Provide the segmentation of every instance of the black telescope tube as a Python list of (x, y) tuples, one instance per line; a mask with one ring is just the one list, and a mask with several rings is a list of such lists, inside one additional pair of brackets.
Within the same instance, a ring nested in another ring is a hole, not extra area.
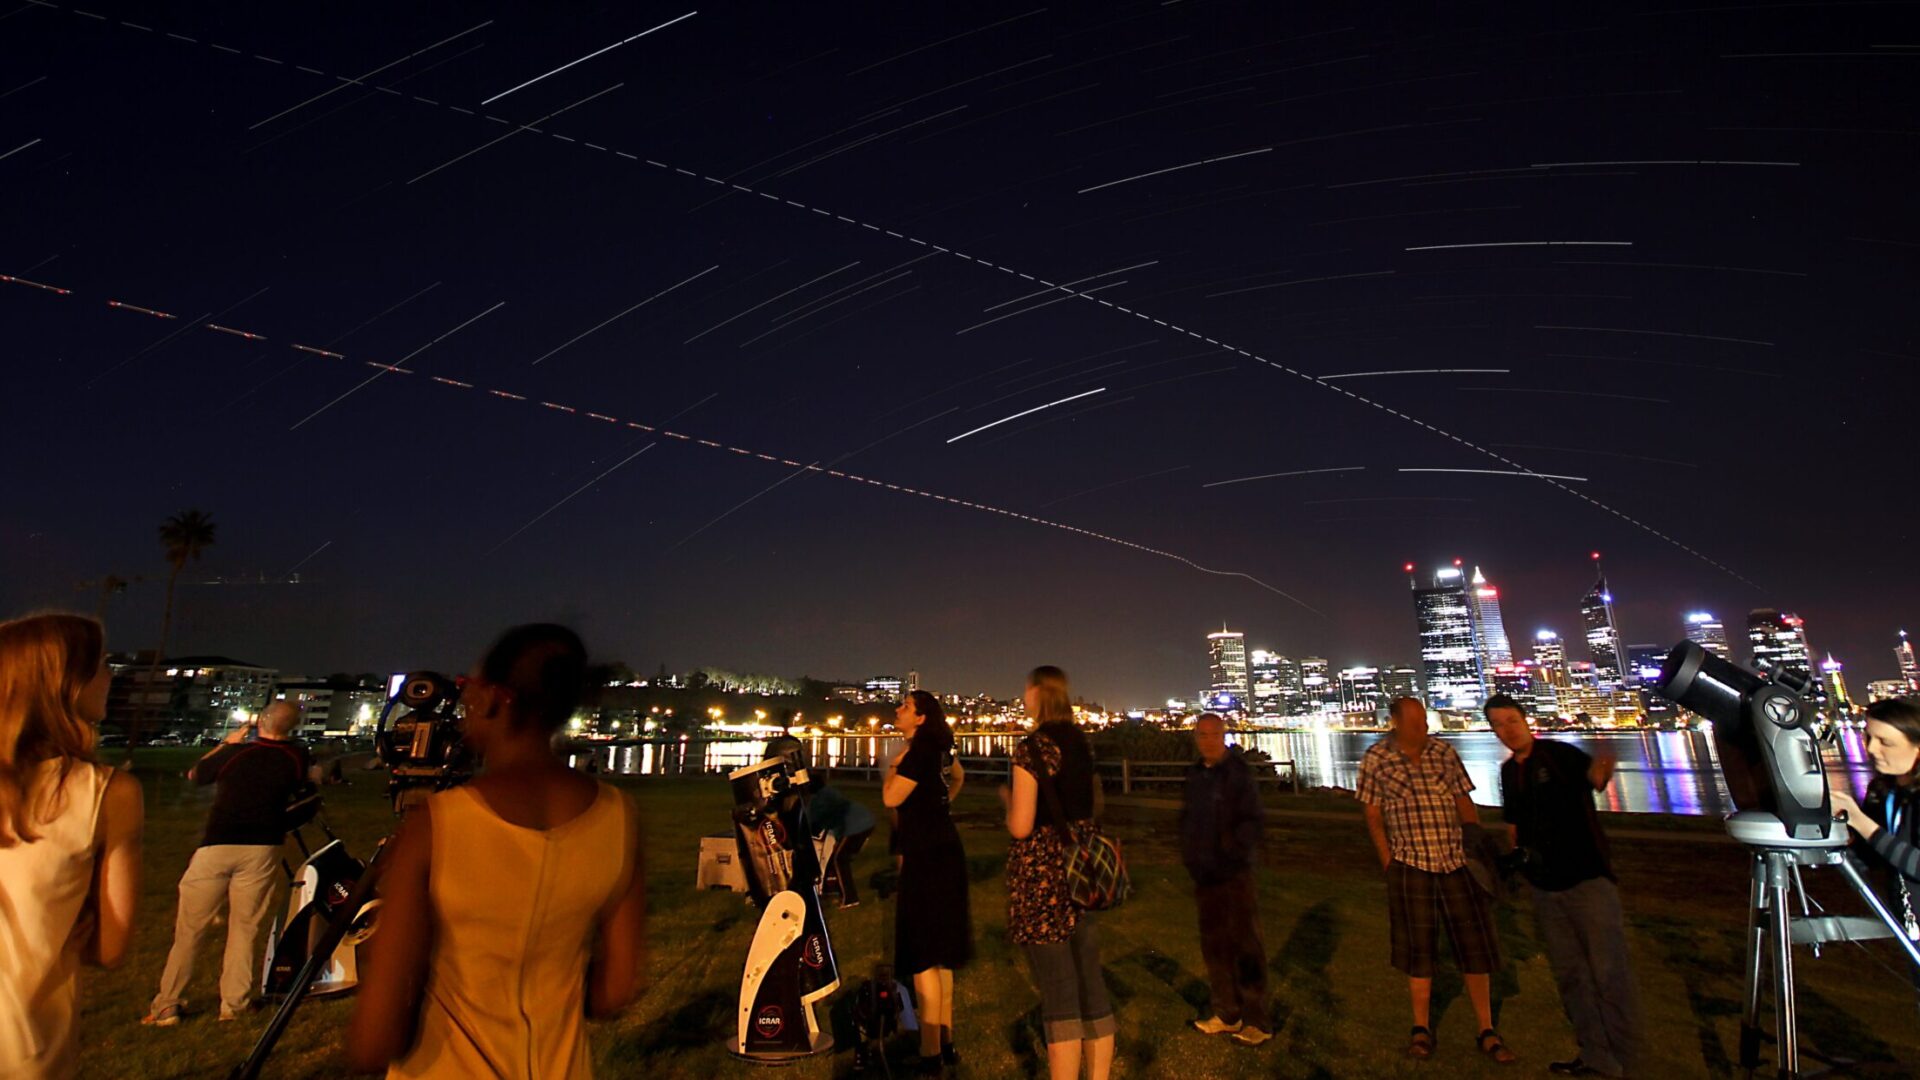
[(1759, 676), (1708, 652), (1695, 642), (1685, 641), (1675, 646), (1664, 661), (1658, 691), (1661, 695), (1714, 723), (1718, 732), (1727, 735), (1738, 731), (1745, 723), (1745, 702), (1765, 684)]

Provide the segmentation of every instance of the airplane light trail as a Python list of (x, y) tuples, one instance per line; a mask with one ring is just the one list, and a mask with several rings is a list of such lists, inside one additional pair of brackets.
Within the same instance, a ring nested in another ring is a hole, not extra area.
[(1203, 489), (1258, 480), (1305, 475), (1359, 471), (1365, 470), (1366, 466), (1348, 466), (1299, 470), (1257, 475), (1212, 482), (1201, 485)]
[(0, 282), (24, 285), (62, 295), (71, 295), (72, 291), (68, 289), (39, 282), (11, 275), (0, 274)]
[(445, 332), (403, 357), (399, 363), (394, 365), (372, 364), (381, 370), (330, 401), (293, 425), (289, 430), (296, 430), (353, 394), (389, 372), (408, 374), (412, 373), (400, 365), (503, 306), (506, 301), (501, 301)]
[(391, 68), (493, 24), (494, 20), (489, 20), (425, 47), (355, 78), (336, 76), (340, 83), (325, 91), (250, 126), (247, 130), (252, 131), (327, 97), (351, 85), (364, 85), (364, 80)]
[[(1061, 286), (1035, 275), (841, 213), (742, 185), (711, 175), (593, 143), (582, 143), (570, 137), (557, 136), (572, 145), (607, 153), (666, 172), (672, 172), (719, 187), (730, 188), (774, 202), (786, 203), (797, 209), (928, 248), (931, 253), (948, 254), (968, 262), (1056, 289)], [(1504, 464), (1518, 465), (1506, 456), (1434, 424), (1247, 349), (1100, 297), (1091, 297), (1089, 301), (1236, 354), (1254, 362), (1332, 390), (1351, 401), (1423, 429)], [(1618, 508), (1566, 485), (1554, 484), (1565, 493), (1652, 536), (1708, 564), (1747, 585), (1757, 587), (1756, 583), (1708, 554)], [(1304, 142), (1403, 128), (1410, 125), (1390, 125), (1383, 127), (1295, 141)], [(415, 96), (421, 103), (473, 116), (473, 111)], [(207, 41), (208, 48), (236, 55), (247, 55), (241, 50)], [(1216, 573), (1179, 556), (1167, 556), (1209, 573)], [(254, 53), (254, 58), (278, 66), (283, 62)], [(1400, 177), (1363, 183), (1380, 183), (1418, 178)], [(1285, 595), (1267, 584), (1248, 577), (1263, 588)], [(1490, 170), (1492, 172), (1533, 172), (1525, 169)], [(1352, 183), (1329, 187), (1359, 186)], [(1471, 170), (1470, 175), (1489, 170)], [(184, 39), (199, 44), (194, 38)]]
[(1103, 392), (1107, 389), (1102, 387), (1065, 398), (1026, 410), (981, 426), (946, 440), (948, 445), (974, 434), (1011, 421), (1055, 406)]
[(115, 300), (108, 300), (106, 304), (110, 307), (170, 320), (176, 319), (177, 316), (164, 312)]
[(480, 103), (485, 106), (510, 94), (626, 44), (694, 16), (699, 12), (695, 10), (687, 13), (586, 55), (484, 100)]
[[(1077, 535), (1176, 562), (1194, 571), (1214, 576), (1239, 578), (1288, 601), (1317, 616), (1324, 617), (1324, 613), (1282, 589), (1245, 572), (1208, 567), (1189, 557), (1108, 534), (992, 505), (889, 482), (815, 463), (809, 464), (759, 451), (689, 435), (660, 426), (640, 423), (597, 412), (580, 410), (550, 402), (538, 402), (543, 406), (604, 422), (622, 424), (629, 428), (768, 462), (964, 508), (997, 515)], [(433, 382), (460, 389), (480, 389), (495, 398), (522, 403), (533, 401), (529, 396), (497, 388), (481, 388), (471, 383), (436, 375), (429, 377)], [(399, 366), (363, 360), (364, 365), (377, 368), (375, 376), (360, 387), (389, 372), (412, 374), (411, 370)], [(415, 355), (503, 305), (504, 300), (410, 354)], [(161, 343), (204, 325), (196, 320), (183, 325)], [(711, 400), (718, 394), (711, 394), (664, 421), (669, 422)], [(339, 355), (301, 347), (302, 352), (345, 359)], [(236, 308), (268, 290), (264, 288), (226, 309)]]
[(1404, 473), (1448, 473), (1515, 476), (1539, 479), (1557, 480), (1577, 482), (1588, 482), (1588, 477), (1533, 472), (1525, 470), (1499, 470), (1464, 468), (1401, 468), (1396, 471)]

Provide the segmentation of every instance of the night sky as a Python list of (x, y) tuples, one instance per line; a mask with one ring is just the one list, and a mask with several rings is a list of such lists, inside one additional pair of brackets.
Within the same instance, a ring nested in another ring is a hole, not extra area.
[[(0, 448), (9, 464), (0, 521), (0, 611), (93, 606), (100, 575), (146, 576), (107, 608), (113, 648), (153, 647), (166, 569), (155, 526), (190, 506), (216, 517), (219, 544), (184, 575), (172, 652), (219, 652), (297, 672), (465, 666), (505, 624), (548, 617), (574, 623), (603, 660), (850, 678), (917, 668), (930, 688), (1014, 694), (1030, 665), (1057, 662), (1107, 704), (1149, 703), (1205, 684), (1204, 634), (1226, 620), (1254, 644), (1349, 665), (1417, 660), (1404, 563), (1477, 562), (1501, 588), (1515, 641), (1546, 625), (1574, 638), (1592, 550), (1604, 551), (1626, 641), (1676, 641), (1684, 609), (1716, 610), (1739, 638), (1749, 607), (1795, 609), (1854, 682), (1892, 676), (1895, 631), (1920, 624), (1914, 536), (1920, 19), (1908, 4), (1433, 6), (1411, 17), (1339, 4), (813, 5), (126, 4), (0, 3), (0, 272), (66, 290), (0, 282)], [(1572, 480), (1401, 469), (1531, 470)]]

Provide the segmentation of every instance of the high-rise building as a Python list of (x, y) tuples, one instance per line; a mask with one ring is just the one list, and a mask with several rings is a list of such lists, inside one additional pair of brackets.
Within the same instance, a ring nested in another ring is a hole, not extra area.
[(1533, 647), (1533, 660), (1543, 678), (1553, 687), (1566, 688), (1569, 684), (1564, 643), (1556, 632), (1549, 629), (1541, 629), (1536, 634)]
[(1379, 668), (1360, 666), (1341, 670), (1338, 674), (1339, 690), (1342, 711), (1349, 713), (1376, 713), (1387, 706), (1388, 701), (1383, 690)]
[(1867, 684), (1869, 704), (1887, 699), (1907, 696), (1911, 692), (1905, 680), (1901, 679), (1873, 680)]
[(1916, 654), (1914, 648), (1910, 642), (1906, 631), (1899, 631), (1899, 644), (1894, 648), (1900, 678), (1907, 686), (1907, 693), (1920, 692), (1920, 661), (1916, 661)]
[(1625, 653), (1627, 662), (1625, 687), (1627, 692), (1637, 697), (1640, 708), (1649, 723), (1658, 723), (1671, 720), (1677, 716), (1676, 706), (1658, 692), (1664, 660), (1669, 648), (1656, 643), (1626, 645)]
[(1475, 616), (1475, 638), (1480, 666), (1483, 673), (1513, 662), (1513, 657), (1500, 608), (1498, 591), (1485, 577), (1480, 567), (1475, 566), (1470, 582)]
[(1248, 708), (1249, 715), (1264, 719), (1274, 719), (1285, 715), (1286, 700), (1281, 679), (1281, 664), (1286, 658), (1266, 649), (1253, 649), (1250, 655), (1250, 698)]
[(1228, 630), (1223, 626), (1223, 631), (1208, 634), (1209, 678), (1209, 705), (1218, 707), (1221, 694), (1231, 696), (1233, 703), (1231, 708), (1244, 711), (1250, 705), (1250, 688), (1244, 634)]
[(1276, 656), (1276, 664), (1281, 693), (1281, 716), (1298, 716), (1304, 713), (1304, 694), (1301, 669), (1299, 662), (1287, 656)]
[(1535, 698), (1535, 670), (1531, 665), (1505, 664), (1493, 668), (1489, 675), (1489, 688), (1493, 694), (1503, 694), (1513, 698), (1525, 705), (1533, 705)]
[(1305, 657), (1300, 662), (1302, 689), (1302, 711), (1311, 714), (1326, 714), (1340, 711), (1339, 687), (1332, 677), (1328, 661), (1318, 657)]
[(1824, 691), (1825, 689), (1828, 707), (1835, 713), (1842, 716), (1853, 713), (1855, 706), (1844, 677), (1843, 665), (1832, 657), (1830, 652), (1820, 666)]
[(1812, 662), (1803, 620), (1795, 614), (1771, 609), (1754, 609), (1748, 615), (1748, 635), (1754, 666), (1767, 671), (1790, 671), (1809, 681), (1813, 678)]
[(1396, 664), (1381, 669), (1380, 674), (1382, 689), (1389, 703), (1403, 697), (1419, 698), (1418, 673), (1415, 668), (1402, 664)]
[(1614, 611), (1613, 598), (1603, 570), (1599, 568), (1599, 556), (1596, 552), (1593, 557), (1597, 573), (1596, 582), (1581, 601), (1581, 612), (1588, 648), (1594, 667), (1596, 683), (1600, 690), (1612, 689), (1623, 685), (1623, 666), (1620, 637)]
[(1475, 609), (1465, 576), (1457, 565), (1436, 570), (1431, 587), (1422, 589), (1410, 580), (1421, 646), (1421, 659), (1428, 703), (1437, 709), (1476, 710), (1484, 699), (1484, 684), (1475, 625)]
[(1723, 659), (1732, 660), (1724, 624), (1711, 613), (1700, 611), (1688, 613), (1684, 616), (1686, 639), (1699, 645), (1706, 651)]

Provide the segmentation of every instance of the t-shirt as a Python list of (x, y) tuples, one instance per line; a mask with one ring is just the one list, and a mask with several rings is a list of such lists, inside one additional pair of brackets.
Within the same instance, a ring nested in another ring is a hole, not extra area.
[(1413, 868), (1434, 873), (1448, 873), (1466, 866), (1457, 797), (1475, 790), (1455, 749), (1437, 738), (1428, 738), (1418, 760), (1411, 760), (1399, 748), (1396, 737), (1390, 735), (1371, 746), (1363, 756), (1356, 785), (1356, 797), (1363, 803), (1381, 808), (1392, 860)]
[(262, 740), (222, 745), (195, 764), (189, 775), (197, 785), (215, 784), (216, 794), (200, 846), (230, 845), (279, 846), (285, 839), (285, 811), (292, 794), (307, 781), (310, 759), (306, 748), (293, 740)]
[(1589, 776), (1592, 759), (1587, 753), (1569, 744), (1536, 738), (1524, 763), (1510, 756), (1500, 769), (1504, 819), (1517, 827), (1519, 845), (1531, 853), (1522, 871), (1532, 885), (1544, 890), (1561, 891), (1598, 877), (1613, 878), (1606, 839), (1600, 827), (1593, 798), (1595, 790)]

